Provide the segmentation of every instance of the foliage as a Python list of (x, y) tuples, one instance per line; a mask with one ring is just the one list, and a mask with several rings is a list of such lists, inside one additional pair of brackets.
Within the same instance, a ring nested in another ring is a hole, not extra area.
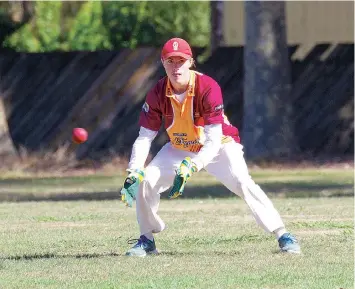
[(74, 50), (90, 50), (90, 51), (98, 49), (108, 49), (112, 48), (107, 32), (106, 28), (102, 25), (102, 6), (100, 2), (86, 2), (81, 8), (74, 21), (72, 27), (69, 32), (68, 36), (68, 42), (67, 49)]
[(52, 1), (50, 2), (36, 2), (35, 9), (35, 13), (36, 17), (30, 22), (20, 28), (19, 30), (12, 34), (5, 41), (4, 46), (16, 49), (21, 51), (36, 52), (58, 50), (60, 47), (60, 38), (61, 30), (60, 26), (61, 22), (61, 2)]
[[(134, 48), (138, 46), (159, 46), (170, 37), (182, 37), (190, 41), (193, 46), (205, 46), (209, 45), (210, 24), (209, 1), (196, 2), (174, 1), (165, 3), (149, 1), (90, 1), (80, 2), (38, 1), (33, 3), (34, 15), (30, 21), (8, 36), (1, 46), (19, 51), (38, 52), (60, 50), (64, 51), (77, 50), (86, 50), (91, 51), (103, 49), (111, 49), (125, 47)], [(6, 14), (3, 10), (0, 14), (0, 23), (5, 19)]]
[(138, 45), (160, 45), (169, 38), (174, 37), (181, 37), (187, 39), (192, 45), (201, 46), (206, 46), (209, 42), (209, 33), (210, 29), (209, 18), (209, 2), (193, 2), (175, 1), (171, 2), (167, 5), (162, 5), (162, 2), (150, 2), (145, 1), (139, 2), (104, 2), (104, 23), (111, 32), (111, 41), (115, 47), (123, 46), (132, 48)]

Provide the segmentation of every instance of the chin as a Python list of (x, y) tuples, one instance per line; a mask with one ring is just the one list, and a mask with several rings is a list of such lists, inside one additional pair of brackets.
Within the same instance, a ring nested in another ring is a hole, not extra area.
[(172, 79), (176, 82), (178, 83), (183, 82), (184, 79), (182, 75), (176, 76), (172, 75), (171, 74), (170, 79)]

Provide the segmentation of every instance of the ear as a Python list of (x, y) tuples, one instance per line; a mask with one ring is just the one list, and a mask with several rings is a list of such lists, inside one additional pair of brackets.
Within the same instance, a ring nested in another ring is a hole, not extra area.
[(194, 65), (195, 62), (193, 58), (191, 58), (189, 59), (190, 63), (190, 68), (195, 66)]

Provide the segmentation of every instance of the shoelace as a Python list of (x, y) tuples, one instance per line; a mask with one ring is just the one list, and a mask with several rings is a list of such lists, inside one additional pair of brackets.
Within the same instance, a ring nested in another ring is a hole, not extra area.
[(139, 238), (140, 239), (128, 238), (127, 243), (131, 245), (131, 244), (135, 244), (136, 243), (141, 244), (142, 242), (143, 241)]
[(298, 243), (297, 239), (293, 236), (289, 234), (290, 235), (288, 235), (283, 238), (286, 242), (287, 243)]

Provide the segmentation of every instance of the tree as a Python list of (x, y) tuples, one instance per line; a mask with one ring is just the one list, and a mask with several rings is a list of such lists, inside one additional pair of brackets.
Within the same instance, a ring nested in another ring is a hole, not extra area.
[(58, 50), (60, 49), (61, 23), (61, 10), (62, 2), (57, 1), (43, 2), (39, 1), (34, 3), (32, 7), (34, 14), (26, 23), (24, 23), (9, 35), (6, 38), (3, 42), (3, 46), (7, 48), (14, 49), (18, 51), (31, 52), (40, 52)]
[[(31, 18), (23, 18), (16, 27), (8, 12), (8, 7), (0, 3), (0, 25), (4, 22), (2, 26), (2, 47), (24, 52), (67, 51), (74, 50), (87, 50), (92, 51), (105, 49), (134, 48), (138, 46), (161, 46), (167, 39), (175, 36), (185, 38), (194, 46), (204, 47), (208, 45), (210, 40), (210, 34), (209, 3), (204, 1), (171, 1), (168, 6), (159, 1), (85, 1), (79, 2), (47, 1), (23, 2), (21, 6), (15, 1), (17, 10), (21, 11), (20, 7), (27, 7), (29, 2), (35, 15)], [(27, 15), (28, 13), (16, 13), (20, 15)]]
[(9, 2), (0, 2), (0, 51), (4, 47), (3, 44), (6, 38), (13, 33), (19, 29), (24, 25), (30, 21), (33, 15), (33, 3), (27, 1)]
[[(16, 2), (0, 2), (0, 52), (3, 47), (3, 43), (7, 37), (19, 29), (24, 25), (30, 21), (33, 15), (33, 3), (26, 1), (20, 1)], [(8, 131), (7, 116), (5, 112), (5, 106), (4, 99), (0, 96), (0, 154), (15, 154), (16, 152), (13, 142), (10, 135)]]
[(180, 37), (184, 38), (194, 46), (204, 47), (208, 45), (210, 36), (209, 2), (187, 1), (172, 1), (167, 5), (162, 5), (162, 1), (141, 1), (137, 2), (127, 1), (111, 1), (103, 3), (103, 22), (109, 33), (113, 47), (117, 48), (124, 47), (134, 48), (138, 46), (160, 46), (167, 40), (172, 37)]
[(223, 27), (223, 1), (210, 1), (210, 5), (211, 25), (211, 42), (210, 47), (212, 52), (217, 48), (221, 46), (223, 46), (224, 42)]
[(69, 30), (66, 46), (72, 50), (78, 50), (91, 51), (105, 49), (111, 49), (112, 47), (107, 30), (103, 24), (103, 10), (102, 3), (98, 1), (91, 1), (83, 4), (71, 25), (72, 26)]
[(245, 74), (244, 79), (244, 112), (242, 136), (247, 156), (254, 159), (290, 156), (295, 149), (294, 144), (293, 125), (291, 117), (290, 88), (291, 83), (290, 74), (290, 63), (287, 44), (285, 21), (285, 2), (253, 1), (246, 1), (245, 5), (246, 27), (244, 57)]
[(8, 125), (6, 115), (5, 106), (2, 99), (0, 99), (0, 156), (3, 154), (10, 154), (15, 155), (16, 151), (11, 137), (8, 130)]

